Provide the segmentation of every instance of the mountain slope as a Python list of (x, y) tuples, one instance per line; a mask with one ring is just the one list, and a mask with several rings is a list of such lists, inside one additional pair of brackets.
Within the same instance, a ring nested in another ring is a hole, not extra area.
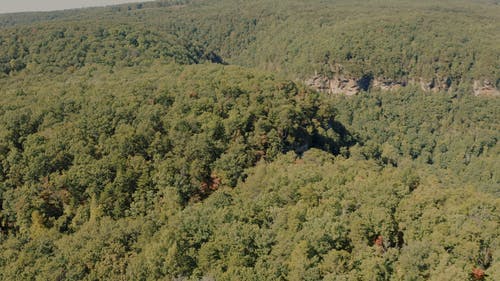
[[(500, 37), (498, 32), (500, 8), (494, 2), (449, 0), (435, 4), (430, 1), (393, 1), (393, 4), (376, 1), (274, 1), (262, 0), (250, 2), (212, 0), (208, 1), (188, 1), (162, 6), (160, 2), (109, 8), (91, 9), (72, 13), (39, 24), (34, 30), (32, 24), (18, 24), (3, 30), (0, 42), (6, 56), (2, 59), (4, 72), (21, 69), (32, 63), (41, 63), (34, 53), (43, 55), (45, 50), (23, 48), (23, 41), (32, 41), (33, 33), (43, 36), (54, 44), (67, 32), (70, 37), (56, 50), (64, 52), (64, 46), (78, 44), (91, 50), (97, 46), (101, 51), (122, 52), (110, 59), (142, 62), (141, 57), (149, 59), (164, 56), (183, 57), (178, 61), (188, 63), (198, 62), (204, 55), (212, 60), (282, 72), (294, 78), (307, 79), (318, 73), (330, 78), (338, 75), (358, 79), (364, 78), (378, 79), (380, 83), (394, 83), (403, 84), (421, 82), (427, 87), (439, 90), (457, 89), (471, 92), (474, 82), (479, 83), (476, 88), (484, 86), (498, 88), (500, 81)], [(63, 56), (74, 60), (65, 62), (64, 67), (77, 66), (83, 63), (96, 62), (86, 48), (73, 50)], [(87, 21), (90, 17), (107, 17), (96, 25)], [(119, 46), (102, 44), (110, 40), (118, 40)], [(9, 48), (22, 49), (21, 53), (7, 52)], [(122, 54), (128, 52), (119, 50), (125, 47), (133, 54)], [(56, 28), (62, 22), (69, 28)], [(3, 16), (3, 21), (7, 22), (8, 16)], [(13, 32), (18, 39), (13, 41)], [(140, 58), (131, 59), (127, 56)]]
[(0, 15), (0, 280), (500, 280), (499, 199), (500, 134), (498, 89), (500, 78), (499, 1), (475, 0), (418, 1), (338, 0), (287, 1), (171, 0), (59, 12)]

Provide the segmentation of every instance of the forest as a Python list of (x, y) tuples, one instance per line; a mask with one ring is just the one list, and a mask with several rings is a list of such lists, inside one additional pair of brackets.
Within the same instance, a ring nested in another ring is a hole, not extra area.
[[(393, 281), (448, 280), (500, 280), (500, 29), (500, 2), (493, 0), (408, 1), (404, 0), (165, 0), (103, 7), (49, 12), (0, 14), (0, 280), (384, 280)], [(356, 81), (358, 89), (354, 95), (333, 94), (306, 82), (314, 77), (332, 81)], [(392, 86), (388, 89), (375, 86), (379, 83)]]

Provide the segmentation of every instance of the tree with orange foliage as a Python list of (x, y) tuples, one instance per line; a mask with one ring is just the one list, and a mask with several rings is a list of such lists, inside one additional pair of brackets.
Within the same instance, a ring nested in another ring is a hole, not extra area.
[(386, 251), (386, 247), (384, 245), (384, 240), (382, 235), (380, 235), (375, 239), (374, 244), (379, 247), (380, 250), (381, 248), (382, 253), (385, 253)]
[(483, 270), (479, 268), (475, 268), (472, 270), (472, 274), (471, 274), (474, 280), (484, 280), (485, 276), (486, 276), (484, 270)]

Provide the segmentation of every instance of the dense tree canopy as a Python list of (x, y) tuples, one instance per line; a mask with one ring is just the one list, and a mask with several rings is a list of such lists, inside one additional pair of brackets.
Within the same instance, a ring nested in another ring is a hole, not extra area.
[[(375, 0), (303, 1), (294, 0), (278, 1), (261, 0), (249, 1), (210, 0), (206, 1), (162, 1), (89, 10), (0, 16), (0, 26), (5, 26), (0, 33), (1, 70), (5, 73), (39, 65), (55, 65), (65, 69), (91, 63), (135, 65), (140, 62), (169, 58), (181, 63), (192, 63), (204, 60), (223, 61), (285, 73), (293, 77), (306, 78), (318, 72), (330, 75), (337, 73), (358, 77), (369, 75), (377, 78), (404, 81), (423, 79), (466, 89), (473, 80), (487, 80), (500, 88), (500, 69), (498, 63), (500, 59), (500, 39), (498, 22), (499, 6), (493, 1), (480, 0), (414, 1), (394, 0), (390, 3)], [(102, 19), (96, 24), (94, 18)]]
[[(475, 0), (419, 1), (282, 1), (176, 0), (57, 12), (0, 15), (0, 280), (500, 280), (500, 189), (499, 98), (470, 95), (474, 80), (488, 80), (498, 88), (500, 81), (499, 7), (497, 1)], [(451, 90), (435, 93), (425, 92), (416, 84), (389, 92), (370, 88), (355, 97), (322, 93), (303, 84), (304, 79), (316, 73), (408, 81), (412, 79), (450, 79)]]

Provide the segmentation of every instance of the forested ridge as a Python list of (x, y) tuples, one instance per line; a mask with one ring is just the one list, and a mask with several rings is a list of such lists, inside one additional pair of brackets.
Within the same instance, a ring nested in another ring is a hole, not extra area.
[[(107, 7), (52, 12), (0, 14), (0, 280), (500, 280), (500, 258), (499, 99), (496, 95), (500, 86), (500, 7), (495, 0), (397, 1), (360, 0), (352, 1), (280, 1), (178, 0), (127, 4)], [(318, 81), (354, 81), (359, 89), (351, 96), (326, 92), (307, 81), (312, 77)]]

